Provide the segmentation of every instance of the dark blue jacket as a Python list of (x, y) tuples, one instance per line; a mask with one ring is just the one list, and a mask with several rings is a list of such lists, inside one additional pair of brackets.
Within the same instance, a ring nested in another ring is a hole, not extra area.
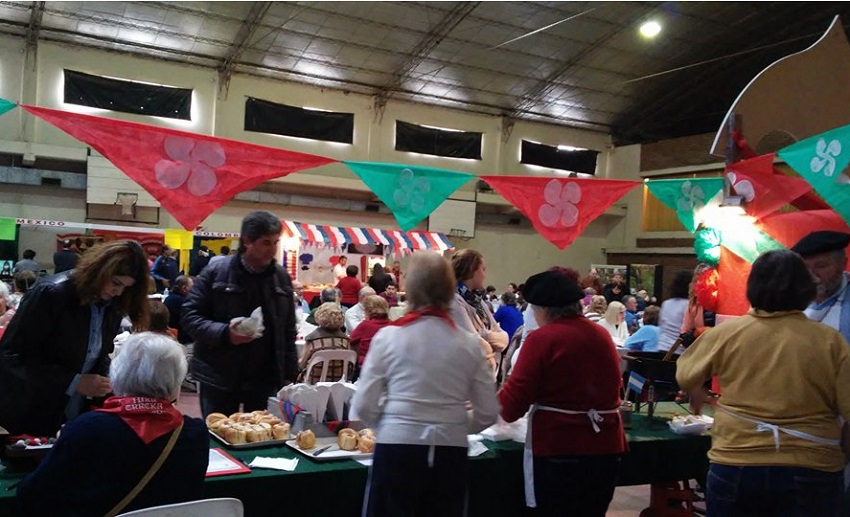
[[(276, 390), (298, 376), (297, 352), (295, 347), (296, 329), (293, 289), (289, 275), (278, 264), (273, 264), (260, 273), (249, 273), (241, 263), (240, 254), (209, 264), (196, 279), (187, 301), (183, 306), (182, 328), (195, 342), (191, 367), (194, 377), (202, 383), (227, 391), (236, 391), (244, 389), (265, 389), (272, 384)], [(236, 317), (248, 317), (256, 307), (263, 307), (264, 328), (263, 337), (239, 346), (231, 345), (229, 335), (229, 322)]]
[[(89, 412), (78, 417), (67, 424), (50, 452), (35, 471), (22, 480), (18, 486), (17, 495), (21, 510), (25, 515), (42, 516), (91, 516), (104, 515), (132, 490), (157, 459), (170, 438), (170, 432), (146, 445), (118, 415), (98, 412)], [(184, 427), (171, 453), (144, 489), (123, 509), (121, 513), (148, 507), (202, 499), (205, 475), (208, 463), (209, 435), (204, 422), (196, 418), (184, 417)]]

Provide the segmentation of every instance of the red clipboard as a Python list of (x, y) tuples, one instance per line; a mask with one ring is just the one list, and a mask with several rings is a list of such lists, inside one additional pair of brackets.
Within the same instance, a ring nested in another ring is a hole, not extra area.
[(209, 451), (209, 462), (206, 474), (206, 477), (210, 477), (228, 475), (250, 473), (252, 470), (243, 463), (236, 459), (220, 448), (211, 448)]

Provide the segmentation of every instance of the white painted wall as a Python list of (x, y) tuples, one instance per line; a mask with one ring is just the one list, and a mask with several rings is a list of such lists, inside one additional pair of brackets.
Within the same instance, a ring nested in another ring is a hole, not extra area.
[[(332, 157), (336, 159), (406, 163), (464, 171), (478, 175), (486, 174), (541, 175), (552, 171), (519, 164), (520, 141), (524, 138), (553, 145), (564, 144), (600, 151), (597, 177), (637, 179), (640, 155), (639, 148), (611, 149), (609, 135), (538, 123), (517, 121), (508, 135), (503, 134), (501, 118), (390, 100), (382, 114), (376, 114), (372, 97), (246, 75), (233, 75), (226, 100), (218, 99), (218, 77), (214, 70), (93, 50), (39, 42), (37, 66), (31, 84), (24, 85), (24, 39), (0, 35), (0, 97), (17, 101), (26, 90), (39, 106), (93, 114), (219, 136), (269, 146)], [(562, 252), (532, 231), (509, 227), (480, 227), (471, 241), (455, 243), (461, 247), (476, 247), (488, 257), (490, 283), (521, 282), (529, 275), (553, 265), (569, 265), (583, 271), (591, 263), (604, 262), (603, 248), (623, 246), (633, 235), (632, 225), (640, 221), (640, 196), (637, 189), (624, 202), (626, 209), (614, 209), (594, 222), (568, 251)], [(94, 74), (194, 89), (191, 122), (94, 110), (62, 102), (62, 69), (66, 68)], [(247, 96), (293, 105), (355, 113), (354, 141), (353, 145), (313, 141), (243, 131), (244, 105)], [(482, 160), (462, 160), (399, 152), (394, 149), (395, 120), (483, 133)], [(395, 221), (387, 215), (310, 209), (232, 201), (201, 224), (211, 231), (238, 231), (241, 218), (250, 209), (270, 209), (284, 218), (320, 224), (396, 228)], [(25, 145), (43, 155), (84, 157), (86, 146), (50, 125), (18, 110), (4, 116), (4, 123), (0, 125), (0, 152), (17, 152)], [(0, 193), (0, 215), (83, 221), (85, 217), (85, 193), (50, 189), (10, 188), (4, 184)], [(277, 180), (282, 182), (368, 191), (364, 184), (342, 164), (332, 164)], [(179, 227), (174, 219), (164, 212), (160, 227)], [(471, 181), (455, 197), (470, 198), (475, 182)], [(500, 204), (508, 203), (496, 195), (480, 195), (478, 199)], [(22, 130), (31, 124), (32, 131)]]

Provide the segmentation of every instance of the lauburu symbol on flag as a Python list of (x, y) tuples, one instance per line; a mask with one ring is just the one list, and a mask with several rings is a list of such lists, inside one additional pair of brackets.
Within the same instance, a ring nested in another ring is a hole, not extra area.
[(695, 210), (704, 206), (705, 194), (702, 189), (702, 188), (697, 185), (693, 185), (690, 181), (686, 181), (681, 187), (682, 196), (678, 201), (677, 205), (679, 211), (683, 211), (687, 212)]
[(815, 152), (817, 156), (812, 158), (810, 164), (811, 171), (814, 173), (823, 172), (826, 177), (830, 177), (834, 174), (836, 165), (835, 158), (841, 154), (842, 150), (841, 143), (837, 140), (831, 140), (827, 146), (826, 140), (822, 138), (817, 141)]
[(185, 183), (190, 193), (196, 196), (203, 196), (209, 194), (215, 187), (218, 181), (215, 169), (224, 165), (226, 158), (224, 150), (220, 144), (193, 140), (175, 136), (167, 136), (164, 142), (165, 152), (168, 158), (160, 160), (155, 166), (156, 180), (165, 187), (173, 190), (179, 188)]
[(559, 223), (566, 227), (574, 226), (578, 221), (579, 211), (576, 205), (580, 202), (582, 193), (581, 188), (577, 183), (573, 182), (562, 185), (557, 179), (553, 179), (544, 186), (544, 198), (546, 203), (541, 205), (538, 211), (538, 216), (542, 224), (548, 227), (556, 227)]
[(750, 181), (746, 179), (736, 182), (737, 178), (735, 172), (729, 172), (727, 175), (727, 179), (732, 185), (734, 192), (743, 197), (747, 202), (751, 202), (755, 197), (755, 192), (754, 187)]
[(397, 187), (393, 194), (393, 201), (401, 208), (407, 208), (414, 213), (421, 213), (425, 208), (425, 203), (426, 197), (430, 190), (431, 185), (427, 178), (423, 177), (417, 177), (412, 169), (406, 168), (401, 171), (397, 184)]

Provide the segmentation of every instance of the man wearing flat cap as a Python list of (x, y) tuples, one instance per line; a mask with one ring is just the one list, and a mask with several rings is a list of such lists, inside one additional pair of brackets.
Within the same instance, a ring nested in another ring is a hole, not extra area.
[(809, 269), (817, 279), (817, 296), (804, 313), (811, 319), (818, 321), (838, 330), (850, 342), (850, 296), (848, 296), (848, 280), (850, 276), (845, 270), (847, 263), (846, 247), (850, 244), (850, 234), (836, 231), (817, 231), (808, 234), (790, 249), (802, 256)]
[(619, 355), (609, 334), (604, 328), (583, 316), (581, 302), (584, 294), (577, 282), (558, 271), (547, 271), (528, 278), (523, 292), (540, 327), (529, 335), (510, 377), (498, 394), (502, 417), (509, 422), (517, 420), (531, 408), (528, 418), (524, 467), (527, 506), (537, 508), (541, 515), (604, 515), (613, 496), (621, 455), (628, 449), (619, 413), (621, 377)]

